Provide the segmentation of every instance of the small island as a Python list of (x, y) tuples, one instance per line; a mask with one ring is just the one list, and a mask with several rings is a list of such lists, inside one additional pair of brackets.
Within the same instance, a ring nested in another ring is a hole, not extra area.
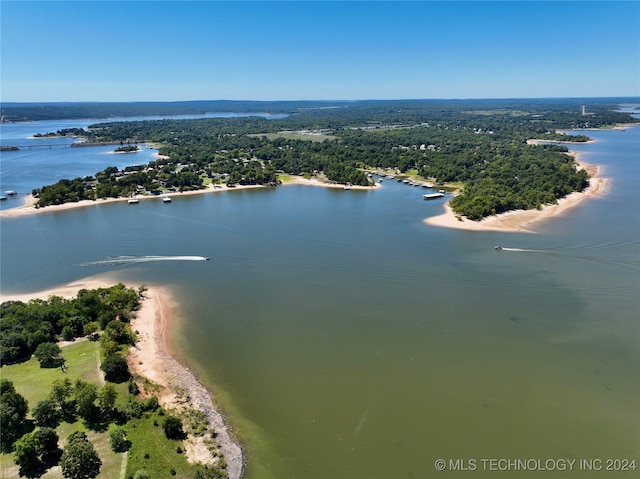
[(37, 133), (32, 136), (35, 138), (49, 138), (70, 137), (75, 138), (83, 136), (87, 132), (81, 128), (68, 128), (66, 129), (61, 129), (54, 132)]
[(118, 147), (113, 151), (116, 153), (131, 153), (138, 152), (140, 148), (136, 145), (127, 144), (129, 145), (123, 145)]

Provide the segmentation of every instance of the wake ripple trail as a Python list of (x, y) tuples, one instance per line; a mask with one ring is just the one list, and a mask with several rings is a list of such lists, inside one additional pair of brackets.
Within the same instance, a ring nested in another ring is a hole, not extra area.
[[(637, 255), (635, 251), (637, 245), (634, 242), (629, 244), (624, 244), (608, 246), (597, 246), (566, 248), (551, 250), (531, 249), (519, 248), (501, 247), (499, 251), (515, 252), (536, 253), (559, 258), (602, 263), (609, 264), (614, 264), (631, 267), (636, 267), (640, 266), (637, 260)], [(621, 251), (616, 254), (616, 252), (609, 251), (609, 256), (593, 256), (572, 254), (580, 250), (597, 252), (606, 249), (612, 250), (615, 248)], [(628, 249), (632, 253), (627, 253)]]
[(547, 253), (552, 253), (551, 251), (541, 250), (532, 249), (514, 248), (502, 247), (502, 251), (524, 252)]
[(82, 266), (107, 265), (118, 265), (164, 261), (207, 261), (209, 258), (202, 256), (119, 256), (102, 260), (93, 261), (82, 263)]

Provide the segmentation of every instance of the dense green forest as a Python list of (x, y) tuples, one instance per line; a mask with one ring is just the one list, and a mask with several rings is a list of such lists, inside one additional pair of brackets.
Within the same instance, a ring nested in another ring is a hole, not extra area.
[[(65, 180), (33, 191), (39, 207), (73, 201), (140, 194), (157, 194), (169, 190), (183, 191), (202, 188), (209, 183), (278, 185), (278, 172), (321, 178), (328, 182), (357, 185), (369, 185), (368, 171), (391, 171), (397, 174), (415, 171), (424, 178), (439, 184), (458, 183), (465, 185), (451, 204), (456, 212), (473, 220), (509, 210), (538, 208), (589, 185), (585, 171), (577, 171), (566, 147), (558, 145), (527, 145), (527, 139), (574, 142), (583, 142), (589, 139), (586, 135), (567, 136), (559, 130), (596, 128), (637, 121), (628, 114), (616, 111), (617, 103), (604, 100), (569, 99), (564, 100), (381, 101), (351, 102), (269, 102), (265, 103), (231, 102), (223, 106), (240, 111), (254, 111), (259, 107), (288, 114), (285, 118), (269, 119), (259, 117), (179, 119), (101, 123), (92, 125), (81, 135), (89, 142), (135, 145), (151, 143), (159, 147), (160, 158), (148, 164), (127, 168), (123, 171), (110, 167), (90, 177)], [(54, 133), (64, 135), (79, 133), (63, 130)]]
[(92, 334), (99, 329), (105, 329), (109, 323), (118, 319), (122, 321), (126, 320), (130, 312), (138, 309), (140, 301), (140, 293), (120, 283), (112, 287), (89, 290), (81, 289), (76, 297), (68, 300), (54, 295), (47, 300), (32, 300), (27, 303), (16, 301), (3, 302), (0, 306), (0, 364), (6, 364), (30, 357), (36, 350), (40, 344), (55, 342), (60, 338), (68, 340)]
[(637, 103), (638, 98), (616, 98), (528, 99), (483, 99), (461, 100), (390, 100), (368, 101), (247, 101), (213, 100), (162, 102), (50, 102), (34, 103), (4, 102), (0, 109), (3, 120), (8, 122), (59, 119), (130, 117), (137, 116), (202, 115), (213, 112), (218, 113), (262, 113), (298, 115), (306, 113), (325, 112), (337, 109), (348, 110), (348, 114), (359, 115), (377, 110), (380, 119), (391, 114), (405, 114), (409, 112), (422, 112), (426, 110), (441, 112), (464, 110), (488, 111), (500, 109), (505, 110), (549, 109), (558, 111), (576, 109), (583, 105), (598, 111), (615, 110), (620, 103)]
[(258, 112), (287, 113), (298, 108), (307, 108), (312, 106), (314, 102), (265, 102), (243, 101), (180, 101), (176, 102), (91, 102), (47, 103), (3, 103), (1, 113), (5, 121), (31, 121), (57, 119), (97, 118), (105, 118), (143, 116), (193, 115), (203, 115), (210, 112), (254, 113)]

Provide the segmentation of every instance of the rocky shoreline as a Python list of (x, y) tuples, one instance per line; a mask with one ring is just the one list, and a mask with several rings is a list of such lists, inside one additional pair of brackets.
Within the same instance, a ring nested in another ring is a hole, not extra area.
[[(198, 410), (205, 414), (209, 427), (215, 430), (215, 443), (223, 455), (229, 479), (241, 479), (245, 465), (243, 451), (239, 444), (231, 437), (230, 428), (225, 418), (214, 405), (213, 396), (198, 380), (194, 374), (171, 355), (168, 346), (167, 335), (170, 331), (172, 319), (171, 309), (168, 304), (171, 295), (162, 288), (149, 288), (140, 310), (132, 320), (131, 327), (138, 335), (138, 340), (135, 346), (131, 347), (128, 360), (131, 371), (140, 375), (164, 387), (159, 398), (160, 404), (169, 408), (179, 408), (184, 406)], [(206, 450), (191, 454), (202, 463), (214, 462)]]

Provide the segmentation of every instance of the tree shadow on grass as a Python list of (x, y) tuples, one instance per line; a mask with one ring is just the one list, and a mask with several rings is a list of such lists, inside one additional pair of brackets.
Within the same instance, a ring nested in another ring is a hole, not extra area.
[(60, 413), (60, 417), (61, 421), (68, 423), (74, 423), (77, 419), (77, 414), (75, 410), (75, 405), (72, 407), (65, 407), (61, 409)]
[(84, 424), (86, 428), (92, 431), (97, 432), (104, 432), (108, 429), (109, 425), (112, 421), (112, 418), (108, 415), (95, 414), (88, 418), (84, 418)]
[(46, 473), (53, 467), (58, 465), (60, 461), (63, 451), (59, 448), (54, 451), (44, 455), (38, 463), (37, 465), (27, 470), (20, 468), (19, 473), (21, 477), (23, 476), (32, 479), (38, 478), (42, 476)]

